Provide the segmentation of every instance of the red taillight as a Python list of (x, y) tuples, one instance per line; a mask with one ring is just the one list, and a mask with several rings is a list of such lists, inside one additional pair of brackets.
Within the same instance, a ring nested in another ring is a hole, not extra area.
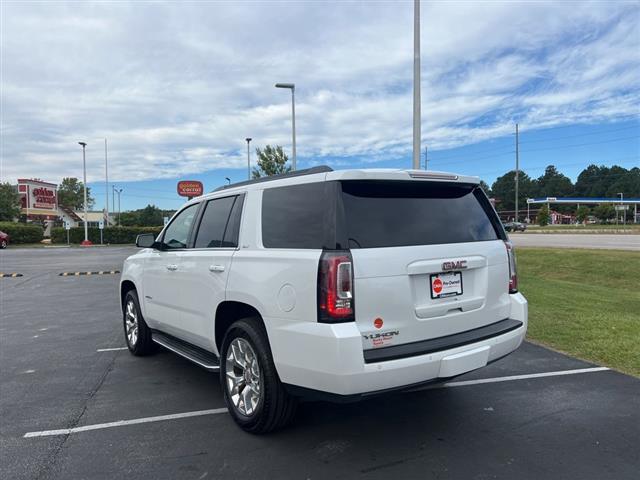
[(334, 252), (328, 251), (323, 253), (320, 259), (318, 274), (318, 321), (327, 323), (353, 321), (354, 315), (353, 278), (352, 258), (350, 252), (338, 251)]
[(509, 241), (505, 241), (508, 256), (509, 270), (509, 288), (508, 286), (509, 293), (518, 293), (518, 281), (516, 265), (515, 252), (512, 243)]

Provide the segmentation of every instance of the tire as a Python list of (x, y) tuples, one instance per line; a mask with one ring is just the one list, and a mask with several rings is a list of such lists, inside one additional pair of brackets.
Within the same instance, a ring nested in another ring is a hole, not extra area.
[[(297, 400), (286, 391), (279, 378), (273, 361), (265, 328), (259, 318), (246, 318), (235, 322), (228, 328), (222, 343), (220, 376), (225, 402), (234, 421), (245, 431), (255, 434), (263, 434), (282, 428), (291, 422), (296, 412)], [(250, 363), (251, 367), (247, 369), (234, 360), (244, 357), (244, 364)]]
[(136, 356), (143, 356), (151, 354), (156, 351), (156, 345), (152, 340), (151, 331), (144, 320), (142, 315), (136, 290), (130, 290), (126, 293), (123, 305), (123, 323), (125, 338), (129, 351)]
[(0, 243), (0, 248), (2, 249), (6, 249), (8, 245), (7, 241), (6, 240), (2, 240)]

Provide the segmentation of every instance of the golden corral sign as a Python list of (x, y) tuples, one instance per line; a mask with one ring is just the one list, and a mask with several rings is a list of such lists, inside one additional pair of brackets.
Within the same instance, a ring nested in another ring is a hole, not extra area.
[(185, 197), (192, 198), (203, 194), (203, 184), (199, 181), (191, 181), (185, 180), (183, 181), (179, 181), (177, 185), (177, 191), (178, 195)]
[(54, 213), (57, 211), (57, 185), (51, 183), (28, 179), (18, 179), (18, 189), (21, 199), (22, 208), (26, 210), (43, 211)]

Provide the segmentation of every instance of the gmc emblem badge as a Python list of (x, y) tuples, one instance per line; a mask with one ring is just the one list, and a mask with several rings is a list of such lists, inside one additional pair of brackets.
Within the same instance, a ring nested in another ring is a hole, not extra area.
[(467, 261), (465, 260), (459, 260), (457, 261), (448, 261), (443, 263), (442, 266), (442, 270), (444, 271), (457, 270), (466, 269), (467, 267)]

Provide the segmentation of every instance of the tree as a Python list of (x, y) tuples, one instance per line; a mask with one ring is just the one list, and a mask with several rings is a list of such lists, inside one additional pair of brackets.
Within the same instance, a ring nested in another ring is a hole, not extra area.
[(610, 204), (599, 204), (594, 210), (594, 215), (603, 223), (612, 218), (615, 217), (616, 213), (615, 208)]
[[(75, 210), (79, 210), (84, 208), (84, 185), (76, 178), (67, 177), (63, 179), (58, 188), (58, 204)], [(91, 196), (89, 187), (87, 187), (87, 209), (90, 209), (94, 205), (94, 200)]]
[(154, 205), (149, 204), (143, 209), (139, 211), (139, 226), (159, 226), (163, 224), (163, 213), (159, 208)]
[(0, 221), (12, 221), (18, 217), (20, 213), (20, 199), (19, 195), (12, 185), (8, 183), (2, 183), (0, 186)]
[(541, 197), (563, 197), (570, 196), (574, 189), (574, 187), (570, 179), (558, 171), (555, 166), (551, 165), (546, 167), (544, 175), (533, 181), (533, 195)]
[(273, 147), (268, 145), (262, 150), (258, 147), (256, 151), (258, 158), (258, 168), (254, 168), (252, 172), (252, 177), (257, 178), (290, 172), (291, 170), (291, 166), (287, 165), (288, 159), (281, 146), (277, 146)]
[(481, 180), (479, 184), (479, 185), (483, 190), (488, 197), (492, 197), (492, 193), (491, 189), (487, 183), (482, 180)]
[(576, 211), (576, 217), (577, 221), (581, 223), (585, 223), (587, 219), (590, 214), (590, 210), (587, 206), (581, 205), (583, 206), (578, 207)]
[[(515, 171), (511, 171), (497, 178), (491, 188), (492, 193), (497, 202), (497, 210), (515, 210)], [(532, 180), (525, 172), (519, 171), (519, 209), (526, 208), (526, 199), (530, 197), (532, 192)]]
[(549, 223), (550, 217), (549, 208), (547, 204), (545, 204), (540, 210), (537, 216), (537, 221), (540, 226), (547, 226)]

